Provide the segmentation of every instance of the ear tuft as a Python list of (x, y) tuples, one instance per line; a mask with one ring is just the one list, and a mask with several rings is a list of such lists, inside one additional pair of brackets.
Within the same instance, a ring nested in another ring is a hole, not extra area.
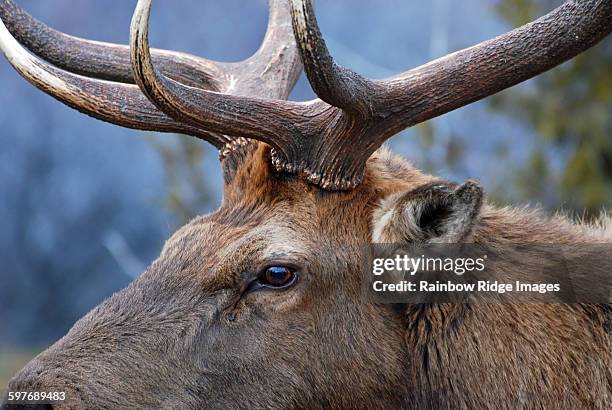
[(448, 199), (447, 217), (440, 221), (443, 231), (438, 238), (431, 238), (432, 242), (443, 243), (452, 243), (463, 242), (471, 235), (475, 221), (480, 211), (482, 205), (484, 193), (482, 188), (476, 181), (468, 180), (454, 190)]
[(459, 186), (444, 182), (440, 183), (428, 184), (403, 194), (390, 198), (384, 202), (374, 215), (374, 227), (373, 238), (374, 242), (383, 243), (409, 242), (422, 243), (454, 243), (463, 242), (469, 239), (481, 208), (484, 194), (481, 186), (475, 181), (469, 180)]
[(477, 211), (480, 209), (484, 195), (483, 189), (476, 181), (472, 180), (468, 180), (456, 188), (454, 192), (459, 201), (473, 209)]

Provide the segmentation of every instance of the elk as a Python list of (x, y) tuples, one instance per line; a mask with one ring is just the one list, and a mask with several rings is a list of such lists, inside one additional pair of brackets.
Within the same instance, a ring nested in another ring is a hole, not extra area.
[[(480, 99), (546, 71), (594, 45), (612, 31), (611, 0), (571, 0), (530, 24), (385, 80), (371, 80), (333, 62), (320, 32), (310, 0), (269, 0), (269, 23), (262, 45), (253, 56), (239, 63), (220, 63), (181, 53), (149, 48), (148, 37), (151, 0), (139, 0), (132, 20), (129, 46), (89, 41), (60, 33), (33, 18), (10, 0), (0, 0), (0, 47), (10, 64), (30, 83), (69, 106), (98, 119), (134, 129), (187, 134), (209, 142), (219, 149), (224, 181), (223, 201), (217, 211), (197, 218), (177, 231), (165, 244), (159, 257), (139, 278), (82, 317), (66, 335), (34, 359), (10, 381), (9, 391), (65, 391), (68, 399), (51, 408), (611, 408), (610, 332), (612, 311), (609, 304), (377, 304), (364, 301), (359, 282), (365, 247), (374, 242), (443, 240), (451, 243), (469, 240), (479, 244), (612, 243), (612, 221), (590, 226), (525, 208), (498, 208), (488, 203), (478, 182), (470, 181), (457, 185), (423, 173), (381, 145), (397, 132)], [(318, 98), (305, 103), (286, 100), (302, 68)], [(429, 217), (437, 229), (426, 229), (422, 217), (429, 209)]]

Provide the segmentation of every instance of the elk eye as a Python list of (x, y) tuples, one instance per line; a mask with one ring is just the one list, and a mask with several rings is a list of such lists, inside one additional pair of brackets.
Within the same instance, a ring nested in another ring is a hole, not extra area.
[(296, 280), (297, 276), (295, 270), (289, 267), (285, 266), (270, 266), (261, 273), (259, 277), (259, 283), (265, 287), (274, 288), (285, 288), (290, 286), (294, 284)]

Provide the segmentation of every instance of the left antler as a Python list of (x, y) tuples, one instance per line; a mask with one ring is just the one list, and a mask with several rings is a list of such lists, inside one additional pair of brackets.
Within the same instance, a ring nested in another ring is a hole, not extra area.
[[(132, 71), (129, 46), (92, 41), (70, 36), (55, 30), (33, 18), (11, 0), (0, 0), (0, 48), (14, 68), (25, 78), (40, 89), (68, 105), (96, 118), (130, 128), (166, 132), (176, 132), (195, 136), (208, 141), (220, 149), (232, 144), (235, 139), (244, 135), (225, 133), (188, 124), (183, 118), (173, 118), (157, 108), (141, 91), (136, 84)], [(208, 90), (212, 93), (244, 96), (255, 95), (261, 98), (286, 100), (301, 71), (301, 64), (293, 38), (288, 5), (282, 0), (270, 0), (268, 25), (265, 37), (259, 50), (247, 60), (236, 63), (215, 62), (183, 53), (156, 49), (151, 51), (153, 62), (161, 73), (176, 82), (190, 88)]]

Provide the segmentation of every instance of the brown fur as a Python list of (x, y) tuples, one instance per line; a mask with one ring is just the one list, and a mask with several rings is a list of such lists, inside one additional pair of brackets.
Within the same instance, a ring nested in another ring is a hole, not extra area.
[[(527, 305), (377, 305), (363, 301), (360, 284), (364, 250), (371, 242), (381, 205), (419, 187), (438, 181), (381, 148), (369, 161), (364, 182), (351, 192), (325, 192), (296, 177), (272, 171), (268, 146), (261, 144), (246, 147), (237, 166), (228, 175), (221, 207), (216, 212), (196, 219), (170, 237), (159, 257), (143, 275), (82, 318), (67, 335), (34, 360), (11, 381), (10, 390), (65, 390), (72, 408), (403, 408), (610, 408), (610, 334), (605, 327), (610, 318), (610, 306), (557, 304)], [(549, 243), (610, 242), (609, 229), (580, 227), (559, 216), (549, 218), (531, 210), (484, 206), (471, 228), (473, 241), (487, 243)], [(295, 287), (282, 291), (243, 292), (244, 278), (271, 261), (299, 265), (300, 277)]]

